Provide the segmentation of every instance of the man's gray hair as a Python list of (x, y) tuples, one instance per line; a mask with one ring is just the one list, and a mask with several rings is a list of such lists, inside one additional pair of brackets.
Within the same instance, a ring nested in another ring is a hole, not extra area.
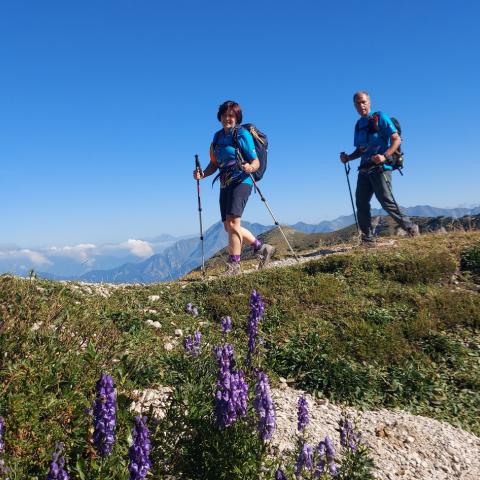
[(361, 94), (365, 95), (369, 98), (370, 98), (369, 93), (366, 91), (357, 91), (353, 96), (353, 102), (355, 103), (357, 96)]

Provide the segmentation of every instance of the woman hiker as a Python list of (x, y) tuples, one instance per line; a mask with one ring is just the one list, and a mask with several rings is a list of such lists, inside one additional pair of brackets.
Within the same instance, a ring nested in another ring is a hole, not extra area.
[[(225, 273), (229, 275), (235, 275), (241, 272), (240, 263), (241, 249), (244, 242), (252, 246), (260, 261), (259, 268), (265, 267), (269, 262), (275, 250), (274, 246), (263, 244), (249, 231), (241, 226), (241, 217), (253, 187), (253, 183), (250, 174), (256, 171), (260, 166), (251, 132), (241, 127), (242, 117), (242, 110), (238, 103), (231, 101), (227, 101), (220, 105), (216, 118), (221, 122), (223, 128), (215, 134), (210, 149), (210, 162), (204, 171), (193, 171), (194, 180), (200, 180), (211, 175), (219, 169), (220, 189), (220, 206), (221, 218), (228, 236), (229, 246), (229, 256)], [(240, 165), (234, 144), (235, 129), (237, 137), (237, 144), (245, 163)]]

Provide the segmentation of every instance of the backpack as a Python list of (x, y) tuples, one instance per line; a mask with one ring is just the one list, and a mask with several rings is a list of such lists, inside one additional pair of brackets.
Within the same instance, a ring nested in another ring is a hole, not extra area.
[[(388, 159), (386, 163), (394, 170), (398, 169), (401, 173), (404, 166), (404, 155), (400, 145), (397, 149)], [(378, 133), (379, 131), (378, 121), (380, 112), (378, 111), (370, 115), (368, 124), (367, 137), (368, 139), (368, 134), (374, 133)], [(398, 134), (402, 139), (402, 131), (401, 126), (398, 120), (394, 117), (390, 117), (391, 120), (396, 129)], [(358, 120), (355, 126), (355, 130), (359, 131)]]
[[(260, 181), (264, 176), (267, 166), (268, 142), (268, 137), (251, 123), (247, 123), (234, 128), (233, 135), (233, 146), (241, 156), (240, 146), (238, 142), (238, 132), (239, 128), (243, 128), (248, 131), (252, 136), (260, 165), (259, 169), (252, 174), (255, 181)], [(214, 135), (213, 146), (215, 149), (217, 136), (219, 132)]]

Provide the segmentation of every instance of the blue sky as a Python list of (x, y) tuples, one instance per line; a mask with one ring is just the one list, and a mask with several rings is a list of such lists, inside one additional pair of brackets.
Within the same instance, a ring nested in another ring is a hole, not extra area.
[[(338, 152), (352, 150), (353, 126), (357, 117), (350, 98), (355, 90), (368, 89), (374, 107), (397, 117), (404, 128), (406, 160), (405, 177), (395, 177), (395, 194), (402, 205), (452, 206), (478, 204), (479, 154), (478, 139), (480, 92), (478, 87), (480, 39), (476, 23), (480, 14), (480, 5), (477, 1), (321, 2), (317, 0), (220, 2), (131, 0), (98, 1), (3, 0), (0, 4), (0, 198), (2, 225), (0, 243), (27, 246), (113, 242), (153, 236), (161, 233), (186, 234), (198, 231), (196, 188), (191, 176), (196, 152), (206, 165), (210, 140), (219, 126), (215, 116), (219, 103), (230, 98), (242, 104), (245, 120), (255, 123), (270, 136), (269, 169), (261, 186), (281, 223), (315, 222), (350, 213), (348, 192)], [(207, 179), (201, 184), (205, 226), (218, 220), (218, 184), (213, 188)], [(258, 196), (252, 196), (245, 212), (245, 220), (272, 223)]]

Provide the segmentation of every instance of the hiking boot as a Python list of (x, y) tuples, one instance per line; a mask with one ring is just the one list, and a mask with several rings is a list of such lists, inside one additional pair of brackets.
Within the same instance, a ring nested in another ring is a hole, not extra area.
[(258, 268), (260, 269), (264, 268), (270, 263), (271, 259), (271, 258), (275, 252), (275, 247), (269, 244), (263, 244), (260, 248), (257, 253), (257, 258), (259, 259), (259, 263)]
[(407, 229), (407, 232), (408, 236), (412, 237), (416, 237), (420, 235), (420, 232), (419, 227), (417, 224), (413, 224), (412, 226)]
[(376, 245), (376, 241), (375, 237), (371, 236), (363, 235), (361, 237), (361, 246), (370, 247), (375, 247)]
[(240, 262), (227, 262), (227, 266), (222, 274), (222, 276), (235, 276), (241, 274), (241, 269)]

